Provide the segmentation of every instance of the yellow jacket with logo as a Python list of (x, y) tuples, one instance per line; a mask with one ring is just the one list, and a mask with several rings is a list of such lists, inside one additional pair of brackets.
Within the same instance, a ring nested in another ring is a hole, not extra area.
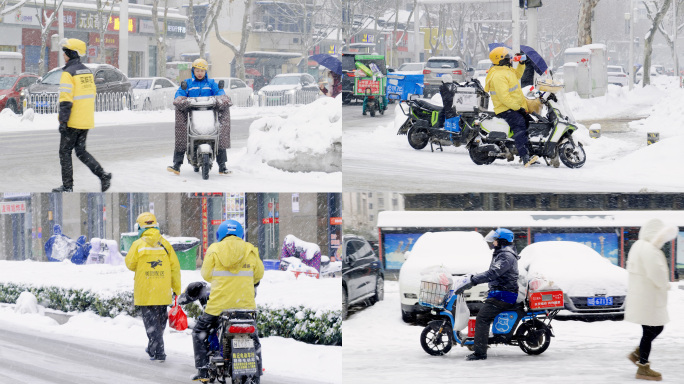
[(68, 127), (79, 129), (89, 129), (94, 127), (94, 117), (96, 90), (94, 79), (92, 72), (76, 58), (68, 61), (63, 70), (60, 81), (59, 92), (59, 113), (58, 117), (60, 123), (66, 122)]
[(150, 228), (143, 233), (140, 239), (133, 242), (125, 259), (126, 267), (135, 272), (134, 297), (134, 304), (139, 306), (168, 305), (172, 303), (172, 293), (181, 294), (180, 266), (177, 256), (170, 243), (162, 237), (158, 229)]
[(520, 80), (525, 68), (525, 64), (519, 64), (516, 70), (508, 66), (492, 66), (489, 71), (486, 77), (484, 90), (490, 94), (494, 108), (494, 112), (497, 114), (510, 110), (516, 111), (522, 108), (528, 108), (520, 84)]
[(258, 249), (253, 245), (234, 236), (228, 236), (221, 241), (213, 244), (207, 250), (201, 270), (202, 277), (211, 284), (211, 293), (205, 312), (218, 317), (223, 310), (230, 309), (256, 309), (254, 285), (260, 281), (264, 273), (264, 267), (258, 253)]

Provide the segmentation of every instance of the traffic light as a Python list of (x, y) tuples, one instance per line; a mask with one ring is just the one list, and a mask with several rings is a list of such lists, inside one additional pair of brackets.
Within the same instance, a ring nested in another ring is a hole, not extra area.
[(542, 6), (542, 1), (540, 0), (519, 0), (519, 4), (520, 8), (538, 8)]

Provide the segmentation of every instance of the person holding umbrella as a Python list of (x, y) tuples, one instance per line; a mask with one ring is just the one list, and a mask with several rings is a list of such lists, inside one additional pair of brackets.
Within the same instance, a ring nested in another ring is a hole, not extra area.
[[(342, 92), (342, 86), (341, 82), (342, 68), (340, 60), (330, 55), (326, 54), (319, 54), (311, 56), (310, 55), (310, 59), (317, 62), (321, 65), (329, 69), (329, 75), (333, 80), (332, 87), (332, 91), (330, 91), (330, 96), (335, 97)], [(322, 85), (320, 87), (321, 92), (327, 95), (329, 91)]]

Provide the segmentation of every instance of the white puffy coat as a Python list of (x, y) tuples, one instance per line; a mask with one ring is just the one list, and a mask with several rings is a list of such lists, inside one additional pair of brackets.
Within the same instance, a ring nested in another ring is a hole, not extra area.
[(627, 269), (629, 275), (625, 314), (624, 320), (642, 325), (653, 326), (661, 326), (669, 322), (669, 318), (667, 310), (667, 293), (670, 288), (668, 268), (666, 258), (661, 249), (663, 245), (676, 237), (679, 228), (672, 226), (666, 226), (660, 219), (652, 219), (642, 226), (639, 232), (639, 240), (633, 244), (628, 254)]

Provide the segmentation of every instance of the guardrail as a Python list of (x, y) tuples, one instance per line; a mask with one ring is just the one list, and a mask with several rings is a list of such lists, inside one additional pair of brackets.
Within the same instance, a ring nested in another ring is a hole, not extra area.
[(320, 97), (320, 92), (317, 90), (313, 91), (305, 90), (299, 90), (295, 91), (275, 91), (261, 92), (258, 94), (259, 106), (281, 106), (297, 104), (308, 104), (314, 101)]
[[(95, 106), (95, 111), (120, 111), (126, 109), (131, 109), (132, 105), (132, 94), (125, 92), (110, 92), (96, 95)], [(31, 107), (37, 113), (45, 114), (52, 113), (58, 113), (59, 108), (58, 93), (43, 93), (41, 94), (29, 94), (25, 100), (24, 110)]]

